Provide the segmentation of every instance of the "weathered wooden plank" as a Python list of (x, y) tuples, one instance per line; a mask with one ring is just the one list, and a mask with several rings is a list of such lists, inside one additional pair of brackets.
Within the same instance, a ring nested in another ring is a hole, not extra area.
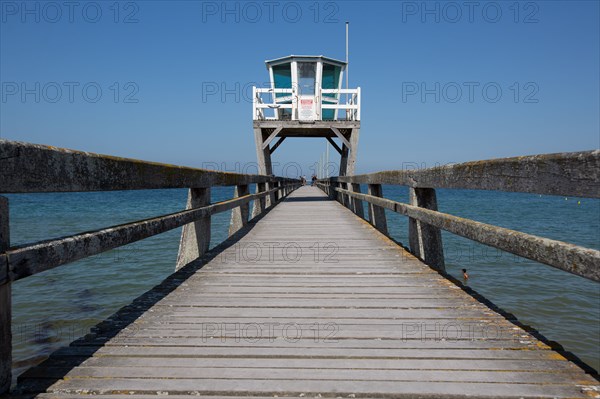
[[(35, 398), (38, 399), (79, 399), (83, 397), (89, 399), (89, 394), (83, 392), (78, 394), (74, 393), (47, 393), (37, 394)], [(125, 398), (132, 399), (157, 399), (157, 394), (144, 394), (138, 395), (129, 393), (125, 394), (108, 395), (102, 394), (102, 399), (121, 399)], [(203, 395), (202, 399), (222, 399), (226, 398), (231, 399), (248, 399), (248, 396), (221, 396)], [(169, 395), (169, 399), (189, 399), (191, 395)], [(30, 395), (22, 395), (24, 396), (15, 395), (13, 399), (30, 399)], [(253, 396), (253, 399), (274, 399), (271, 397), (257, 396)], [(280, 397), (280, 399), (288, 399), (292, 397), (286, 396), (284, 397)]]
[(65, 192), (125, 190), (204, 187), (271, 182), (280, 179), (262, 175), (248, 175), (191, 168), (116, 157), (34, 144), (11, 141), (0, 139), (0, 193)]
[(190, 289), (170, 295), (169, 299), (185, 298), (189, 297), (196, 300), (200, 300), (203, 298), (215, 298), (222, 297), (242, 299), (261, 298), (279, 298), (310, 299), (376, 299), (401, 300), (407, 298), (420, 299), (418, 298), (435, 299), (448, 299), (457, 298), (451, 292), (443, 291), (433, 292), (429, 290), (425, 292), (421, 289), (412, 292), (400, 293), (386, 293), (388, 294), (377, 293), (290, 293), (286, 291), (272, 292), (260, 292), (260, 290), (255, 290), (254, 292), (246, 293), (234, 291), (216, 290), (209, 290), (204, 287), (200, 293), (194, 292)]
[[(369, 309), (331, 308), (316, 309), (306, 308), (289, 308), (265, 309), (234, 307), (230, 308), (220, 307), (205, 307), (164, 309), (164, 314), (182, 317), (229, 317), (249, 318), (265, 317), (272, 318), (283, 317), (287, 318), (292, 312), (297, 319), (316, 319), (342, 318), (363, 319), (386, 318), (406, 318), (413, 319), (417, 318), (434, 319), (454, 319), (464, 317), (473, 317), (482, 316), (482, 308), (466, 307), (448, 307), (440, 309), (434, 308), (421, 308)], [(147, 314), (143, 317), (161, 317), (160, 309), (155, 308), (151, 315)]]
[[(299, 354), (302, 354), (302, 349), (355, 349), (366, 350), (370, 349), (383, 350), (416, 349), (425, 350), (434, 349), (461, 350), (459, 349), (478, 350), (513, 351), (549, 351), (550, 347), (534, 340), (495, 339), (459, 340), (421, 339), (389, 340), (373, 339), (346, 339), (342, 340), (326, 339), (315, 340), (310, 338), (306, 339), (281, 341), (274, 341), (270, 338), (260, 338), (254, 339), (250, 342), (240, 339), (223, 339), (219, 337), (206, 337), (206, 339), (195, 339), (194, 344), (178, 345), (173, 342), (160, 345), (158, 339), (154, 339), (146, 344), (145, 340), (135, 340), (135, 336), (131, 336), (128, 343), (109, 341), (105, 344), (106, 340), (94, 344), (94, 340), (90, 339), (82, 340), (71, 346), (60, 349), (52, 354), (52, 358), (77, 357), (87, 358), (91, 356), (102, 358), (113, 356), (130, 357), (203, 357), (205, 347), (227, 347), (231, 348), (252, 346), (258, 348), (297, 348)], [(231, 320), (217, 320), (213, 323), (226, 322), (231, 322)], [(110, 362), (110, 358), (105, 361)]]
[[(138, 355), (131, 354), (132, 349), (123, 347), (123, 355), (112, 355), (92, 357), (81, 363), (85, 367), (151, 367), (159, 365), (164, 368), (175, 367), (218, 368), (236, 367), (241, 368), (270, 368), (311, 369), (324, 370), (329, 369), (420, 370), (453, 370), (542, 371), (554, 371), (578, 373), (584, 382), (588, 377), (584, 375), (578, 367), (563, 360), (521, 359), (412, 359), (389, 359), (367, 358), (354, 359), (342, 358), (320, 358), (312, 359), (308, 357), (287, 358), (201, 357), (180, 355), (176, 356), (167, 352), (167, 356), (144, 356), (142, 347), (137, 349)], [(154, 353), (160, 348), (149, 348)]]
[[(321, 287), (279, 286), (266, 287), (246, 286), (231, 287), (223, 284), (216, 285), (203, 286), (201, 290), (198, 290), (197, 295), (216, 295), (224, 293), (230, 295), (251, 295), (279, 296), (284, 294), (293, 295), (305, 295), (317, 298), (321, 295), (326, 296), (335, 295), (356, 297), (362, 295), (379, 295), (403, 297), (404, 296), (417, 297), (421, 295), (425, 297), (434, 296), (444, 296), (447, 288), (431, 284), (427, 286), (428, 290), (424, 290), (423, 286), (403, 286), (381, 287), (349, 287), (345, 286), (341, 287), (332, 286), (325, 289)], [(183, 288), (181, 292), (187, 292)]]
[(457, 297), (450, 299), (446, 299), (442, 305), (438, 298), (405, 298), (401, 300), (395, 299), (348, 298), (336, 299), (299, 299), (283, 297), (275, 298), (229, 298), (225, 297), (213, 298), (199, 298), (192, 296), (187, 296), (180, 298), (165, 298), (157, 305), (166, 306), (237, 307), (274, 308), (286, 307), (297, 308), (353, 307), (357, 309), (364, 308), (385, 308), (390, 309), (399, 308), (452, 307), (467, 306), (467, 304), (478, 303), (473, 299), (466, 303), (466, 298), (461, 298)]
[[(191, 330), (169, 330), (167, 325), (165, 330), (146, 330), (142, 333), (136, 330), (132, 330), (119, 335), (117, 345), (139, 345), (140, 340), (149, 341), (143, 345), (152, 346), (167, 346), (176, 347), (193, 345), (199, 341), (211, 338), (224, 341), (238, 339), (245, 341), (249, 345), (258, 338), (265, 338), (281, 342), (301, 340), (310, 341), (315, 339), (317, 326), (307, 326), (303, 329), (294, 323), (288, 325), (276, 322), (265, 322), (258, 325), (251, 323), (242, 323), (234, 321), (224, 325), (214, 325), (208, 320), (203, 327), (206, 331), (201, 329)], [(322, 327), (321, 333), (322, 337), (333, 340), (343, 340), (350, 339), (363, 340), (372, 339), (375, 334), (382, 340), (395, 341), (415, 341), (427, 338), (441, 340), (461, 341), (484, 340), (496, 341), (517, 340), (532, 340), (531, 336), (522, 336), (515, 332), (495, 326), (466, 326), (470, 323), (463, 323), (462, 327), (453, 321), (439, 322), (431, 322), (426, 325), (431, 331), (427, 333), (419, 330), (420, 326), (407, 323), (395, 330), (383, 329), (379, 331), (368, 330), (339, 330), (340, 326), (330, 324), (326, 320), (316, 324)], [(205, 352), (214, 356), (235, 356), (236, 352), (241, 357), (245, 356), (254, 357), (261, 357), (268, 353), (277, 354), (277, 356), (293, 356), (299, 350), (291, 348), (278, 350), (273, 349), (235, 350), (223, 348), (221, 350), (209, 349)], [(319, 357), (318, 353), (329, 353), (333, 356), (341, 356), (341, 352), (336, 350), (318, 351), (306, 349), (306, 353), (312, 353), (314, 357)], [(218, 332), (226, 326), (232, 330), (228, 332)], [(268, 329), (273, 329), (278, 332), (268, 336)], [(353, 352), (368, 355), (367, 351), (354, 350)], [(211, 336), (204, 337), (212, 331), (214, 326), (215, 331)], [(88, 344), (98, 345), (101, 341), (94, 341)], [(262, 330), (260, 334), (255, 332), (262, 325)], [(135, 334), (134, 340), (128, 334)], [(86, 341), (80, 344), (87, 346)]]
[(537, 261), (567, 272), (596, 281), (600, 281), (600, 251), (582, 247), (556, 240), (549, 239), (471, 220), (447, 214), (364, 194), (353, 193), (347, 190), (336, 188), (337, 191), (373, 203), (409, 217), (439, 228), (484, 244), (533, 260)]
[(351, 395), (365, 395), (386, 396), (403, 394), (407, 395), (416, 393), (434, 395), (476, 395), (481, 396), (481, 392), (492, 392), (495, 397), (519, 396), (532, 397), (548, 397), (589, 398), (582, 390), (581, 386), (556, 384), (500, 384), (496, 383), (432, 382), (424, 383), (420, 381), (380, 381), (376, 382), (356, 380), (329, 380), (307, 381), (294, 379), (280, 380), (272, 379), (267, 386), (262, 379), (206, 379), (199, 381), (195, 379), (158, 379), (90, 378), (85, 380), (77, 379), (61, 380), (49, 389), (63, 393), (75, 393), (84, 389), (89, 394), (112, 394), (126, 392), (137, 394), (164, 392), (179, 394), (213, 394), (220, 395), (251, 394), (274, 395), (287, 394), (298, 395), (308, 392), (332, 392), (338, 396), (347, 397)]
[[(80, 399), (83, 397), (89, 399), (89, 394), (85, 393), (43, 393), (36, 395), (36, 399)], [(154, 394), (139, 394), (141, 395), (126, 393), (128, 394), (102, 395), (102, 399), (156, 399), (158, 395)], [(203, 395), (201, 399), (248, 399), (248, 396), (225, 396)], [(173, 395), (169, 395), (169, 399), (189, 399), (191, 395)], [(273, 397), (257, 396), (253, 396), (252, 399), (273, 399)], [(23, 396), (15, 396), (14, 399), (30, 399), (30, 395), (25, 395)], [(285, 395), (287, 396), (280, 396), (279, 399), (289, 399), (293, 397)], [(297, 396), (296, 398), (304, 397), (305, 395), (301, 396)], [(368, 397), (363, 399), (369, 399)]]
[(327, 370), (272, 368), (257, 369), (231, 368), (197, 368), (180, 366), (171, 368), (155, 367), (79, 367), (71, 370), (67, 367), (61, 368), (46, 368), (34, 369), (27, 373), (26, 378), (49, 378), (65, 376), (70, 379), (93, 378), (122, 378), (125, 373), (129, 379), (144, 378), (197, 379), (228, 379), (232, 380), (253, 379), (295, 379), (304, 381), (327, 380), (357, 380), (377, 382), (382, 381), (393, 381), (404, 382), (408, 381), (433, 382), (431, 381), (505, 383), (568, 384), (577, 376), (570, 373), (562, 373), (539, 371), (506, 372), (474, 370), (466, 373), (462, 370), (435, 371), (429, 370)]
[[(232, 333), (227, 339), (206, 337), (204, 341), (194, 338), (186, 345), (182, 338), (177, 346), (169, 341), (173, 338), (166, 339), (168, 344), (162, 345), (157, 345), (158, 338), (149, 338), (142, 335), (137, 340), (137, 345), (135, 338), (126, 339), (118, 338), (123, 341), (121, 346), (115, 348), (116, 354), (110, 356), (119, 356), (123, 358), (128, 358), (137, 356), (147, 359), (146, 363), (138, 362), (136, 367), (143, 366), (152, 367), (150, 355), (160, 358), (159, 353), (168, 357), (180, 357), (197, 359), (208, 358), (271, 359), (338, 359), (340, 368), (353, 368), (349, 361), (364, 359), (379, 360), (390, 360), (410, 362), (420, 359), (437, 359), (456, 360), (456, 367), (468, 368), (468, 360), (482, 361), (509, 360), (528, 360), (553, 362), (559, 362), (565, 360), (558, 357), (556, 353), (550, 350), (508, 350), (484, 349), (470, 350), (457, 348), (439, 349), (431, 347), (424, 347), (416, 349), (364, 348), (320, 348), (310, 347), (311, 343), (317, 341), (310, 338), (303, 340), (304, 346), (286, 346), (286, 342), (293, 343), (299, 341), (291, 337), (287, 339), (274, 339), (270, 346), (255, 346), (253, 337), (244, 337), (236, 338)], [(230, 342), (242, 341), (247, 346), (209, 346), (205, 343), (211, 341), (216, 342), (220, 341), (225, 343)], [(141, 351), (142, 341), (147, 339), (150, 343), (148, 347), (148, 354)], [(121, 348), (135, 347), (139, 348), (137, 352), (129, 349), (116, 351)], [(113, 359), (106, 359), (105, 366), (111, 367)], [(188, 348), (200, 347), (204, 344), (202, 351)], [(346, 359), (346, 365), (342, 365)], [(189, 351), (185, 352), (187, 346)]]
[(333, 181), (361, 184), (380, 184), (401, 185), (413, 187), (491, 190), (540, 194), (600, 198), (600, 150), (591, 151), (537, 155), (487, 160), (448, 165), (425, 169), (385, 171), (362, 175), (333, 177)]

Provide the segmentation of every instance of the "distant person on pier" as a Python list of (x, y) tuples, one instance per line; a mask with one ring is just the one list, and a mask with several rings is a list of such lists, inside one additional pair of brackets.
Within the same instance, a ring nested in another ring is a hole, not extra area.
[(312, 182), (311, 186), (315, 186), (317, 178), (316, 174), (313, 174), (312, 178)]

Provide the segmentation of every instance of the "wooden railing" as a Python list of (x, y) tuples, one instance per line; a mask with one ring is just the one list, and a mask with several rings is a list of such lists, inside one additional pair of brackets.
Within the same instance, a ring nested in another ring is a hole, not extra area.
[[(9, 390), (11, 381), (11, 282), (81, 259), (153, 236), (183, 226), (177, 264), (178, 268), (200, 257), (209, 249), (210, 239), (211, 216), (221, 212), (232, 210), (229, 234), (233, 235), (247, 224), (250, 216), (249, 202), (254, 201), (252, 217), (258, 216), (300, 185), (298, 180), (270, 176), (227, 173), (140, 161), (24, 143), (0, 140), (0, 193), (74, 192), (182, 188), (189, 189), (187, 205), (185, 210), (148, 219), (11, 248), (9, 236), (8, 199), (0, 196), (0, 394)], [(211, 204), (210, 188), (214, 186), (235, 186), (233, 199)], [(249, 184), (256, 184), (256, 193), (249, 194)]]
[[(491, 190), (595, 198), (600, 198), (600, 150), (586, 152), (566, 153), (519, 157), (472, 162), (426, 169), (389, 171), (353, 176), (342, 176), (319, 180), (317, 185), (332, 198), (336, 199), (359, 216), (365, 218), (362, 201), (368, 202), (368, 221), (384, 234), (388, 234), (385, 208), (409, 217), (409, 248), (412, 253), (437, 270), (444, 271), (445, 267), (441, 229), (474, 241), (596, 281), (600, 281), (600, 251), (495, 226), (443, 213), (437, 210), (436, 188)], [(383, 198), (383, 185), (409, 186), (409, 203), (402, 203)], [(361, 193), (361, 184), (367, 185), (367, 194)]]
[[(291, 114), (291, 120), (298, 120), (299, 99), (298, 90), (295, 88), (285, 89), (261, 88), (253, 87), (253, 120), (280, 120), (279, 110), (289, 109)], [(334, 110), (334, 120), (360, 121), (361, 117), (361, 87), (354, 89), (323, 89), (317, 88), (314, 98), (317, 116), (317, 120), (323, 120), (323, 110)], [(346, 104), (339, 102), (343, 94), (347, 97)], [(264, 110), (273, 110), (273, 116), (267, 116)], [(276, 97), (278, 94), (285, 94), (285, 97)]]

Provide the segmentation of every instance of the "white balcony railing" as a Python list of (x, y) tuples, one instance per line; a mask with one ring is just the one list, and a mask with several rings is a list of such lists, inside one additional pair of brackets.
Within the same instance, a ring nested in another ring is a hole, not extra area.
[[(253, 120), (300, 120), (299, 109), (298, 105), (300, 97), (295, 89), (281, 89), (261, 88), (253, 87)], [(337, 120), (360, 121), (361, 88), (354, 89), (318, 89), (313, 99), (315, 106), (315, 120)], [(333, 118), (323, 118), (323, 110), (334, 110)], [(346, 103), (340, 103), (343, 96)], [(284, 110), (291, 110), (287, 112)]]

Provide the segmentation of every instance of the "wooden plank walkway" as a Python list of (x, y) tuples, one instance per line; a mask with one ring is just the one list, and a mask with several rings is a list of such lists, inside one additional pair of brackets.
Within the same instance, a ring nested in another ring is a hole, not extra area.
[(19, 378), (22, 392), (47, 391), (38, 398), (75, 398), (94, 393), (105, 398), (200, 395), (210, 397), (453, 397), (596, 397), (598, 382), (553, 350), (429, 268), (338, 203), (327, 199), (318, 188), (302, 187), (249, 228), (248, 233), (200, 268), (199, 263), (189, 265), (100, 325), (95, 334), (77, 341)]

